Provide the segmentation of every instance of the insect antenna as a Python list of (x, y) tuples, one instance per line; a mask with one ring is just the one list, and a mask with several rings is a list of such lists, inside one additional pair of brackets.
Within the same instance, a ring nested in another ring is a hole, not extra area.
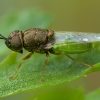
[(0, 39), (3, 39), (8, 41), (9, 40), (0, 34)]

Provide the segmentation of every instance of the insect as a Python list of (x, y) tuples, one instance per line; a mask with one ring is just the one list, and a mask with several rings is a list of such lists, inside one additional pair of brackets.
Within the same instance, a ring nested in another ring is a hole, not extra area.
[[(20, 68), (23, 61), (29, 58), (33, 55), (34, 52), (45, 54), (46, 54), (46, 59), (44, 63), (44, 68), (45, 68), (49, 57), (49, 53), (51, 53), (57, 55), (64, 54), (71, 59), (84, 65), (89, 67), (93, 67), (93, 66), (80, 61), (73, 58), (69, 55), (67, 54), (83, 53), (93, 49), (93, 43), (96, 42), (100, 42), (100, 35), (98, 34), (93, 33), (89, 33), (75, 32), (69, 32), (63, 31), (59, 32), (55, 32), (52, 30), (37, 28), (29, 28), (31, 29), (27, 29), (25, 32), (19, 31), (21, 30), (16, 30), (10, 33), (10, 34), (7, 39), (6, 37), (5, 37), (0, 34), (0, 39), (6, 40), (5, 41), (5, 43), (8, 48), (16, 52), (23, 53), (23, 48), (31, 53), (27, 55), (27, 56), (22, 59), (18, 67), (15, 72), (10, 78), (11, 80), (16, 75), (19, 69)], [(42, 80), (44, 77), (44, 71), (42, 74)]]

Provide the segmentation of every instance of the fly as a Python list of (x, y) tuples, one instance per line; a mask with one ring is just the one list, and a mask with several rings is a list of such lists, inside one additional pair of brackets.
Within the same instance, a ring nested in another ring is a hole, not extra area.
[[(75, 59), (70, 56), (69, 54), (82, 53), (89, 51), (93, 49), (93, 43), (98, 42), (100, 42), (100, 34), (92, 33), (75, 32), (71, 32), (61, 31), (57, 32), (52, 30), (37, 28), (29, 28), (31, 29), (27, 29), (25, 32), (19, 31), (21, 30), (16, 30), (10, 33), (10, 34), (7, 39), (6, 37), (5, 37), (0, 34), (0, 39), (6, 40), (5, 41), (5, 43), (8, 48), (16, 52), (23, 53), (23, 48), (29, 52), (31, 53), (27, 55), (27, 56), (22, 59), (18, 67), (15, 72), (10, 78), (10, 79), (14, 78), (20, 68), (23, 61), (26, 60), (32, 56), (34, 52), (40, 53), (42, 54), (46, 54), (46, 59), (44, 63), (44, 68), (45, 68), (49, 57), (49, 53), (51, 53), (57, 55), (63, 54), (70, 58), (71, 59), (84, 65), (89, 67), (93, 67), (92, 65), (88, 64), (85, 63)], [(43, 70), (42, 76), (42, 80), (44, 80), (44, 72)]]

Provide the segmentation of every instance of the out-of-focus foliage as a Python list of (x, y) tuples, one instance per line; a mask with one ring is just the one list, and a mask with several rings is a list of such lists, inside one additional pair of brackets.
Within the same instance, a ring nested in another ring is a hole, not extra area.
[(100, 88), (96, 90), (89, 93), (85, 96), (85, 100), (99, 100), (100, 98)]

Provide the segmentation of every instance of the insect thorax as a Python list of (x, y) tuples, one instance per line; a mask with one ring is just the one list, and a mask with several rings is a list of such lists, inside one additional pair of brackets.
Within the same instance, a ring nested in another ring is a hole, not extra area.
[(54, 35), (54, 31), (52, 30), (43, 29), (37, 28), (31, 28), (29, 29), (24, 32), (23, 43), (24, 41), (24, 47), (27, 51), (32, 52), (44, 53), (49, 50), (44, 49), (45, 45), (51, 40)]

